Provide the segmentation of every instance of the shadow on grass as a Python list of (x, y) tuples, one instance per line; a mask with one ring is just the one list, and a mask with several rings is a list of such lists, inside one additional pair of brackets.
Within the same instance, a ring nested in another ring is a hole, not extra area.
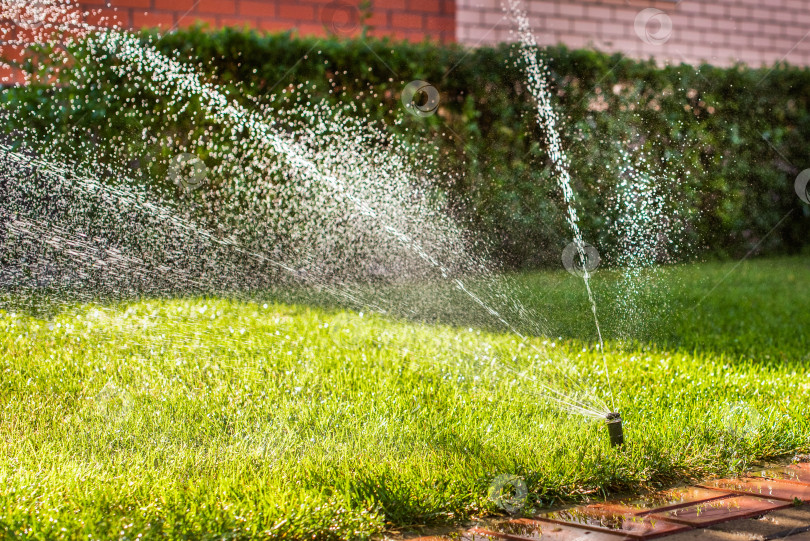
[[(620, 270), (599, 270), (592, 279), (599, 320), (607, 348), (623, 350), (644, 349), (668, 349), (698, 354), (709, 352), (723, 354), (731, 361), (746, 358), (761, 362), (810, 361), (810, 340), (806, 331), (810, 321), (810, 260), (807, 256), (735, 262), (690, 264), (653, 269), (628, 281)], [(281, 287), (252, 292), (224, 291), (209, 295), (240, 302), (278, 303), (333, 312), (349, 309), (377, 313), (391, 319), (476, 329), (500, 333), (518, 332), (526, 336), (583, 342), (593, 345), (597, 342), (596, 327), (582, 280), (563, 271), (543, 271), (468, 280), (463, 291), (451, 280), (414, 283), (327, 284), (315, 287)], [(0, 292), (0, 307), (45, 319), (85, 302), (115, 305), (165, 296), (130, 298), (99, 297), (91, 291), (43, 289), (20, 291), (6, 289)]]

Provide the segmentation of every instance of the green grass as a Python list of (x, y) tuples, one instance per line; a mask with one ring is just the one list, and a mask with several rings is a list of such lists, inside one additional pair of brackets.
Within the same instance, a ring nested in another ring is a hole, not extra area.
[[(563, 272), (515, 276), (526, 302), (539, 306), (556, 334), (531, 339), (529, 348), (513, 336), (467, 327), (417, 324), (333, 309), (220, 299), (175, 299), (70, 307), (48, 317), (6, 312), (0, 320), (0, 431), (0, 531), (3, 537), (94, 539), (121, 538), (357, 538), (415, 525), (449, 523), (502, 511), (488, 496), (497, 475), (520, 476), (529, 488), (524, 514), (543, 506), (666, 485), (717, 474), (740, 472), (756, 461), (810, 451), (810, 332), (810, 258), (745, 261), (712, 291), (735, 264), (705, 264), (671, 268), (664, 276), (669, 293), (652, 292), (650, 301), (665, 308), (651, 315), (636, 340), (607, 343), (607, 361), (617, 407), (623, 413), (627, 443), (622, 449), (609, 448), (604, 424), (562, 412), (541, 393), (537, 381), (566, 381), (568, 388), (608, 396), (602, 358), (594, 348), (592, 324), (580, 282)], [(595, 277), (596, 295), (609, 296), (613, 276), (605, 271)], [(608, 307), (601, 313), (609, 337), (622, 325)]]

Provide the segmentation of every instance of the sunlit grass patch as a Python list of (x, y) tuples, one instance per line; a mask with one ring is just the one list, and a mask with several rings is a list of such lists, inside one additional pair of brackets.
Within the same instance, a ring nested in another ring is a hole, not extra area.
[[(493, 482), (506, 476), (526, 482), (526, 499), (511, 506), (525, 513), (542, 506), (743, 470), (756, 461), (810, 451), (808, 352), (806, 333), (810, 280), (806, 258), (745, 263), (711, 292), (732, 265), (710, 264), (672, 269), (667, 278), (677, 285), (668, 303), (674, 307), (654, 340), (608, 343), (606, 355), (617, 406), (625, 420), (626, 446), (610, 449), (603, 423), (568, 413), (548, 398), (544, 383), (610, 400), (601, 355), (578, 329), (568, 336), (536, 337), (523, 344), (516, 336), (467, 327), (434, 326), (333, 309), (209, 298), (148, 300), (111, 305), (76, 305), (49, 318), (6, 312), (0, 320), (2, 346), (0, 490), (0, 528), (6, 535), (51, 538), (211, 537), (352, 538), (371, 536), (392, 527), (460, 521), (475, 515), (505, 512), (490, 496)], [(580, 309), (581, 283), (545, 273), (520, 278), (530, 287), (556, 280), (559, 286), (542, 297), (562, 312)]]

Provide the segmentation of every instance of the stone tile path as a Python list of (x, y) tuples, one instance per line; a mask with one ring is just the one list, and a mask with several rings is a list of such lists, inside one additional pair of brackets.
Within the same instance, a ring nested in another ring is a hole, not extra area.
[(775, 539), (791, 541), (810, 541), (810, 462), (772, 468), (740, 478), (714, 480), (700, 485), (666, 491), (641, 500), (624, 500), (587, 505), (541, 514), (534, 517), (509, 520), (486, 527), (478, 527), (446, 537), (420, 537), (419, 541), (461, 540), (468, 541), (530, 540), (557, 541), (604, 541), (665, 539), (669, 541), (703, 540), (714, 541), (761, 541)]

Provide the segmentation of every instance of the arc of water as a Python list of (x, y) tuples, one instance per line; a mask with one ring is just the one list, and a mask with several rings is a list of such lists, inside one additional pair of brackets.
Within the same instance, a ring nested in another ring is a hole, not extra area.
[[(349, 191), (341, 179), (334, 175), (321, 172), (316, 163), (304, 156), (295, 143), (272, 129), (271, 124), (250, 111), (232, 102), (210, 84), (201, 82), (198, 76), (175, 61), (166, 57), (152, 48), (143, 46), (134, 36), (122, 33), (105, 33), (102, 43), (108, 51), (133, 64), (145, 64), (155, 67), (162, 65), (167, 66), (166, 70), (155, 70), (153, 81), (167, 88), (174, 85), (207, 100), (208, 111), (215, 119), (232, 122), (245, 127), (289, 161), (290, 165), (304, 175), (322, 181), (352, 202), (360, 213), (373, 218), (379, 218), (379, 214), (366, 202)], [(394, 239), (411, 250), (447, 278), (452, 272), (426, 252), (418, 241), (389, 224), (383, 224), (383, 229)], [(496, 310), (488, 305), (466, 288), (461, 280), (454, 279), (458, 288), (519, 337), (526, 338)]]
[[(203, 227), (180, 217), (169, 209), (146, 199), (128, 187), (114, 186), (102, 183), (96, 178), (86, 175), (76, 178), (67, 165), (45, 161), (38, 157), (28, 157), (5, 144), (0, 143), (0, 157), (19, 169), (31, 168), (59, 183), (63, 183), (71, 179), (70, 187), (90, 195), (102, 192), (120, 207), (129, 208), (139, 207), (176, 229), (205, 240), (211, 244), (228, 249), (249, 259), (275, 267), (297, 278), (300, 276), (297, 270), (282, 262), (242, 246), (233, 238), (222, 239)], [(72, 233), (56, 228), (49, 232), (35, 224), (22, 220), (12, 220), (8, 225), (18, 233), (38, 232), (39, 237), (52, 244), (58, 244), (69, 238)], [(368, 307), (385, 314), (384, 309), (364, 299), (359, 299), (346, 288), (337, 288), (323, 281), (316, 281), (314, 285), (337, 298), (343, 298), (356, 305)], [(204, 285), (192, 277), (185, 277), (184, 281), (192, 285)], [(131, 259), (130, 263), (137, 264), (137, 259)]]
[[(89, 31), (101, 31), (99, 42), (108, 53), (127, 61), (124, 65), (146, 65), (152, 67), (152, 83), (165, 90), (179, 89), (187, 95), (195, 95), (202, 98), (210, 118), (231, 127), (247, 128), (253, 136), (268, 144), (277, 153), (285, 157), (290, 166), (306, 177), (322, 181), (352, 202), (361, 214), (377, 218), (379, 214), (364, 201), (348, 191), (338, 177), (321, 172), (316, 164), (299, 151), (294, 141), (280, 130), (274, 130), (272, 123), (231, 101), (211, 84), (202, 82), (196, 73), (175, 61), (166, 57), (153, 48), (144, 45), (132, 35), (121, 32), (110, 32), (105, 29), (88, 27)], [(427, 253), (417, 241), (389, 224), (384, 224), (383, 228), (389, 235), (408, 248), (439, 271), (443, 277), (448, 278), (451, 272)], [(485, 303), (467, 288), (460, 280), (456, 280), (456, 286), (521, 339), (526, 338), (496, 310)], [(584, 254), (582, 239), (577, 226), (576, 214), (573, 206), (569, 205), (569, 221), (573, 223), (578, 250)], [(567, 202), (574, 200), (569, 182), (564, 192)], [(265, 255), (252, 253), (248, 255), (267, 261)], [(565, 398), (571, 399), (549, 386), (548, 390)], [(580, 406), (568, 404), (593, 413), (583, 402)], [(586, 284), (591, 301), (593, 300), (586, 273)], [(596, 318), (595, 303), (591, 303)]]
[[(208, 100), (212, 116), (242, 124), (268, 144), (277, 152), (286, 157), (294, 168), (308, 176), (325, 182), (333, 189), (350, 200), (362, 214), (378, 219), (378, 213), (367, 203), (350, 192), (337, 176), (321, 172), (316, 164), (302, 155), (294, 143), (271, 129), (271, 125), (255, 114), (230, 101), (210, 84), (201, 82), (196, 74), (151, 48), (145, 47), (132, 36), (117, 33), (104, 35), (113, 40), (107, 46), (110, 53), (117, 54), (135, 64), (142, 62), (152, 66), (169, 63), (169, 68), (163, 76), (153, 78), (157, 83), (173, 83)], [(383, 229), (393, 238), (408, 248), (439, 271), (444, 278), (450, 277), (450, 271), (423, 249), (419, 242), (389, 224), (383, 224)], [(526, 341), (526, 337), (497, 311), (468, 289), (460, 279), (455, 278), (454, 282), (459, 289), (521, 339)], [(545, 384), (535, 382), (551, 393), (551, 398), (568, 407), (599, 416), (597, 411), (583, 403), (571, 404), (571, 398)], [(573, 193), (568, 185), (569, 200), (573, 200)], [(595, 303), (588, 287), (595, 315)], [(580, 234), (580, 249), (584, 251)], [(576, 215), (572, 208), (575, 226)], [(530, 346), (539, 352), (535, 345)]]
[(593, 315), (613, 408), (615, 409), (615, 400), (604, 350), (604, 345), (599, 322), (596, 303), (590, 284), (590, 276), (585, 264), (587, 260), (583, 238), (580, 228), (575, 203), (575, 198), (571, 183), (569, 160), (563, 149), (558, 128), (557, 116), (551, 101), (547, 76), (547, 67), (538, 58), (539, 49), (525, 12), (522, 8), (520, 0), (506, 0), (504, 7), (512, 21), (516, 25), (519, 38), (521, 55), (524, 62), (528, 85), (535, 100), (538, 119), (547, 139), (548, 151), (558, 183), (563, 195), (567, 210), (566, 216), (567, 222), (573, 233), (573, 241), (583, 265), (583, 279)]

